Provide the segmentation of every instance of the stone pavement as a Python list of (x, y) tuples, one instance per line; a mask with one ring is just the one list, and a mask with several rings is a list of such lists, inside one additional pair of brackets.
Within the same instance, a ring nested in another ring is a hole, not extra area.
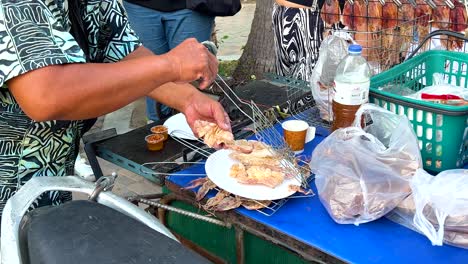
[[(109, 162), (98, 157), (98, 161), (102, 170), (104, 175), (109, 175), (116, 171), (118, 176), (114, 185), (113, 192), (121, 196), (126, 197), (141, 194), (160, 193), (162, 187), (136, 174)], [(145, 107), (144, 99), (141, 99), (119, 110), (100, 118), (94, 127), (90, 131), (89, 133), (94, 133), (103, 130), (114, 128), (116, 129), (118, 134), (121, 134), (131, 130), (142, 126), (146, 124)], [(82, 150), (80, 156), (84, 158), (86, 157), (83, 151)], [(76, 198), (80, 199), (84, 197), (77, 196)]]
[[(236, 16), (230, 17), (220, 17), (216, 18), (216, 24), (218, 39), (222, 39), (223, 36), (229, 36), (220, 43), (218, 56), (220, 60), (227, 60), (238, 59), (247, 40), (255, 8), (255, 1), (244, 1), (242, 9)], [(123, 108), (98, 119), (96, 124), (89, 133), (92, 133), (111, 128), (116, 128), (118, 134), (121, 134), (146, 124), (145, 109), (145, 101), (143, 97), (141, 99), (128, 105)], [(147, 180), (141, 176), (135, 174), (127, 170), (110, 163), (102, 159), (98, 158), (101, 167), (105, 176), (117, 171), (118, 176), (113, 191), (115, 193), (122, 196), (129, 196), (137, 194), (148, 194), (161, 192), (161, 187)], [(82, 199), (83, 197), (76, 196), (77, 199)], [(81, 156), (86, 157), (82, 151)]]
[(217, 17), (215, 21), (216, 23), (216, 32), (219, 46), (218, 53), (218, 58), (221, 60), (237, 60), (241, 55), (243, 46), (246, 44), (250, 31), (254, 13), (256, 7), (255, 3), (247, 3), (243, 3), (242, 8), (239, 13), (232, 17)]

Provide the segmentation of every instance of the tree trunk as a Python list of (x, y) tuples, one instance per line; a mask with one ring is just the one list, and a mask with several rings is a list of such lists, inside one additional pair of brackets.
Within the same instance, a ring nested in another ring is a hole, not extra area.
[(272, 13), (274, 0), (256, 0), (256, 7), (250, 33), (237, 67), (234, 72), (233, 77), (236, 83), (241, 83), (250, 80), (254, 76), (258, 79), (263, 78), (263, 74), (274, 70), (274, 66), (275, 58), (273, 33), (272, 24)]

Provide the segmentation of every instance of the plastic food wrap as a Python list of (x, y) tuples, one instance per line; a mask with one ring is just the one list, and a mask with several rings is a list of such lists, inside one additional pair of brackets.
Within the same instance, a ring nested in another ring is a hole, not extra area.
[[(320, 199), (330, 215), (337, 223), (357, 225), (378, 219), (392, 210), (410, 194), (409, 180), (422, 165), (417, 139), (406, 116), (399, 116), (374, 105), (365, 104), (358, 110), (353, 127), (338, 129), (319, 144), (314, 151), (310, 165), (312, 172), (316, 174), (316, 185)], [(361, 122), (365, 124), (364, 128), (360, 127)]]
[(413, 194), (403, 201), (396, 209), (389, 213), (387, 217), (394, 221), (419, 232), (425, 235), (429, 238), (433, 245), (442, 245), (443, 242), (452, 245), (468, 249), (468, 170), (459, 169), (455, 170), (448, 170), (440, 173), (434, 177), (421, 169), (417, 171), (410, 184)]
[(338, 65), (347, 54), (348, 45), (346, 41), (348, 36), (337, 32), (325, 38), (322, 42), (319, 52), (319, 57), (312, 73), (311, 82), (311, 91), (318, 108), (319, 108), (321, 118), (328, 121), (332, 121), (331, 103), (333, 98), (333, 89), (335, 76)]
[(408, 97), (420, 100), (429, 100), (426, 98), (424, 98), (424, 95), (431, 95), (435, 97), (444, 95), (449, 98), (442, 100), (444, 99), (436, 100), (438, 99), (431, 100), (436, 102), (445, 101), (450, 101), (449, 96), (458, 97), (459, 100), (451, 100), (454, 101), (463, 101), (461, 105), (465, 105), (468, 101), (468, 89), (463, 87), (454, 85), (447, 83), (444, 79), (444, 75), (440, 73), (433, 73), (433, 85), (424, 88), (415, 93), (406, 96)]

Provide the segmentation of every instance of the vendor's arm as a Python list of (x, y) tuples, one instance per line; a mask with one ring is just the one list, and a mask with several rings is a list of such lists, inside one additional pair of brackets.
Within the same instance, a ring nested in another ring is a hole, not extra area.
[[(33, 119), (38, 121), (53, 120), (67, 120), (84, 119), (99, 116), (113, 111), (120, 108), (142, 96), (146, 95), (159, 86), (165, 83), (174, 81), (181, 82), (187, 82), (202, 79), (202, 86), (207, 86), (215, 76), (217, 64), (216, 59), (208, 52), (204, 46), (192, 39), (186, 41), (165, 55), (159, 56), (154, 55), (125, 60), (115, 63), (88, 63), (84, 64), (78, 63), (49, 66), (30, 71), (12, 79), (7, 83), (10, 90), (24, 111)], [(175, 96), (180, 96), (176, 93), (171, 94)], [(139, 52), (140, 47), (135, 52)]]
[[(157, 87), (148, 95), (164, 105), (168, 105), (177, 110), (184, 113), (191, 128), (193, 129), (194, 122), (198, 119), (204, 120), (218, 124), (222, 128), (226, 130), (230, 130), (230, 122), (227, 114), (222, 107), (221, 104), (199, 91), (189, 83), (178, 83), (170, 82)], [(153, 53), (149, 50), (142, 47), (125, 58), (125, 60), (129, 60), (152, 55)]]

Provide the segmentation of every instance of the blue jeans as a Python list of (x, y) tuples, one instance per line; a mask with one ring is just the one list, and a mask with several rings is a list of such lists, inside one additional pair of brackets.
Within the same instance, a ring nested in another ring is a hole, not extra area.
[[(151, 9), (123, 1), (131, 26), (139, 37), (143, 45), (158, 55), (166, 53), (188, 38), (195, 38), (200, 42), (205, 41), (210, 39), (211, 32), (214, 20), (214, 17), (208, 16), (186, 9), (170, 12), (162, 12)], [(157, 121), (161, 118), (167, 117), (171, 113), (171, 109), (166, 106), (161, 106), (161, 116), (158, 116), (156, 109), (156, 101), (148, 97), (146, 99), (146, 106), (147, 116), (149, 120)]]

